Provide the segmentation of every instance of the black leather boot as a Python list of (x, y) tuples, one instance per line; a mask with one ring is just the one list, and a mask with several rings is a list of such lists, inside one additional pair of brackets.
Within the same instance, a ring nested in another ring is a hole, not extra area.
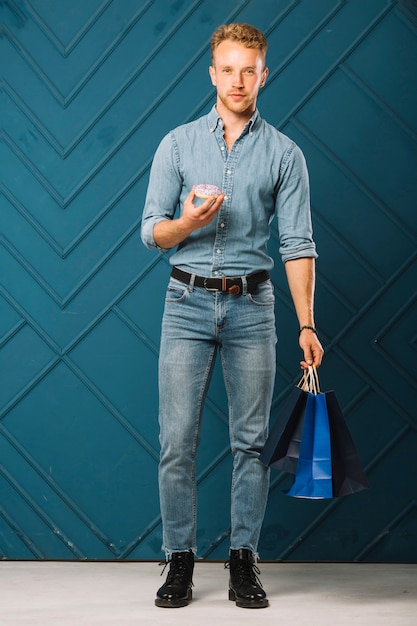
[(258, 577), (260, 572), (254, 561), (253, 553), (247, 549), (231, 550), (230, 559), (225, 566), (230, 568), (229, 596), (229, 600), (236, 602), (236, 606), (244, 608), (266, 608), (269, 604), (265, 593)]
[(189, 551), (172, 553), (170, 563), (170, 567), (165, 584), (157, 591), (157, 596), (155, 600), (155, 605), (159, 607), (170, 608), (174, 608), (186, 606), (192, 598), (192, 578), (194, 566), (194, 554), (190, 549)]

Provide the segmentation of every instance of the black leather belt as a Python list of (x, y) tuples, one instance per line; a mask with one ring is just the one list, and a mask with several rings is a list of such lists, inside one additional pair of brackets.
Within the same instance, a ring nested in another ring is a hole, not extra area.
[[(194, 286), (204, 288), (209, 291), (219, 291), (234, 295), (241, 295), (243, 291), (243, 286), (242, 277), (226, 277), (214, 278), (195, 275), (194, 282)], [(265, 282), (269, 279), (269, 275), (268, 271), (265, 270), (246, 275), (245, 277), (247, 285), (246, 291), (251, 294), (255, 293), (259, 284)], [(186, 284), (190, 284), (193, 275), (174, 266), (171, 273), (171, 277), (180, 281)]]

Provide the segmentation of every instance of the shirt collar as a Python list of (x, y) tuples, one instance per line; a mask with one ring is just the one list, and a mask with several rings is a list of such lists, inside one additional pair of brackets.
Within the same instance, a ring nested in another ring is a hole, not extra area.
[[(208, 114), (208, 124), (210, 132), (214, 132), (218, 127), (222, 129), (223, 127), (223, 122), (220, 116), (217, 111), (215, 104), (211, 110)], [(250, 119), (245, 126), (244, 131), (249, 132), (253, 132), (259, 123), (260, 121), (260, 114), (257, 108), (254, 113)]]

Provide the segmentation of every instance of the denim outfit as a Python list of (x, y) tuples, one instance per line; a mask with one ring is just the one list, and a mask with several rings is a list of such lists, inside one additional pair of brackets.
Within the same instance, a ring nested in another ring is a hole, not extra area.
[[(142, 240), (150, 249), (157, 248), (153, 236), (153, 228), (160, 220), (173, 219), (195, 184), (206, 183), (218, 185), (226, 196), (218, 214), (211, 224), (192, 233), (170, 257), (170, 263), (192, 275), (188, 285), (171, 277), (167, 288), (161, 338), (159, 365), (159, 412), (161, 452), (159, 470), (160, 501), (163, 526), (163, 548), (167, 554), (189, 550), (196, 552), (196, 491), (194, 462), (199, 440), (201, 414), (216, 354), (220, 355), (229, 404), (230, 441), (233, 458), (231, 506), (231, 549), (247, 548), (256, 554), (268, 494), (269, 472), (257, 459), (266, 439), (275, 377), (275, 348), (276, 340), (273, 287), (270, 280), (261, 283), (254, 294), (246, 293), (244, 277), (251, 273), (272, 268), (273, 262), (267, 251), (270, 221), (277, 215), (280, 239), (280, 251), (283, 261), (304, 257), (316, 257), (311, 225), (308, 178), (304, 158), (299, 148), (287, 137), (265, 122), (256, 111), (229, 152), (223, 137), (223, 123), (214, 106), (208, 115), (173, 130), (162, 140), (154, 158), (142, 221)], [(243, 294), (238, 296), (194, 286), (194, 275), (209, 277), (243, 276)]]

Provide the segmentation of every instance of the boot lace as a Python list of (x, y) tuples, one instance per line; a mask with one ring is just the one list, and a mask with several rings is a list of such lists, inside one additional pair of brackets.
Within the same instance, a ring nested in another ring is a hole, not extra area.
[[(168, 565), (170, 565), (170, 569), (167, 575), (166, 584), (171, 584), (176, 582), (183, 583), (184, 577), (189, 576), (190, 572), (186, 562), (182, 559), (168, 560), (159, 563), (159, 566), (163, 566), (163, 568), (160, 575), (163, 575)], [(193, 583), (191, 582), (191, 583), (193, 587)]]
[[(234, 576), (238, 577), (242, 581), (250, 581), (253, 585), (261, 587), (263, 589), (259, 576), (261, 572), (255, 563), (245, 559), (239, 559), (234, 565)], [(230, 569), (230, 561), (227, 561), (224, 566), (225, 569)]]

